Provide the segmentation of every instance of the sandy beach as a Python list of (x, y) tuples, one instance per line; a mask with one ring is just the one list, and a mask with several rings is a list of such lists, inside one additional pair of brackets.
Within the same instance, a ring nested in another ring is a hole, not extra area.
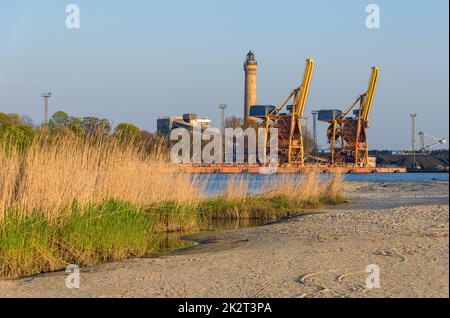
[[(80, 289), (68, 289), (65, 285), (67, 274), (63, 272), (52, 273), (16, 280), (0, 280), (0, 297), (300, 297), (449, 297), (449, 182), (435, 182), (417, 183), (401, 182), (371, 183), (350, 183), (348, 195), (352, 202), (347, 205), (308, 211), (309, 214), (265, 226), (222, 232), (196, 234), (185, 238), (201, 244), (157, 257), (134, 259), (82, 269)], [(366, 266), (376, 264), (380, 269), (380, 288), (368, 289), (365, 282), (367, 275)]]

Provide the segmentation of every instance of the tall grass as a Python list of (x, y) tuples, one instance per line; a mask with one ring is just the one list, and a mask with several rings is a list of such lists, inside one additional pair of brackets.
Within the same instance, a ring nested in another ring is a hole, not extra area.
[(210, 198), (206, 198), (199, 204), (197, 209), (200, 215), (209, 219), (254, 219), (273, 220), (301, 213), (302, 209), (318, 207), (322, 204), (339, 204), (347, 202), (343, 192), (344, 188), (342, 178), (340, 174), (336, 174), (331, 177), (329, 181), (322, 183), (319, 182), (319, 174), (317, 170), (311, 169), (306, 172), (300, 179), (291, 177), (293, 175), (283, 175), (277, 178), (267, 180), (261, 187), (264, 191), (254, 195), (248, 195), (248, 182), (240, 176), (232, 177), (229, 181), (223, 195), (217, 196)]
[(31, 213), (37, 209), (49, 219), (56, 216), (75, 200), (81, 205), (95, 203), (107, 199), (116, 198), (135, 204), (142, 205), (172, 201), (176, 202), (194, 202), (199, 199), (199, 194), (188, 174), (164, 173), (166, 163), (161, 153), (147, 154), (137, 145), (102, 136), (79, 137), (68, 133), (53, 135), (41, 135), (33, 143), (26, 153), (20, 156), (15, 152), (0, 149), (1, 176), (0, 207), (0, 219), (4, 218), (6, 210), (11, 207), (16, 208), (23, 213)]
[(299, 182), (287, 176), (263, 186), (267, 191), (257, 195), (248, 195), (248, 182), (241, 176), (232, 178), (223, 194), (210, 198), (203, 196), (206, 180), (202, 183), (188, 174), (173, 172), (162, 151), (147, 152), (144, 146), (131, 141), (118, 140), (109, 136), (100, 135), (78, 136), (70, 133), (60, 134), (39, 134), (28, 149), (15, 149), (13, 145), (4, 143), (0, 145), (0, 276), (16, 277), (60, 269), (71, 263), (83, 266), (160, 252), (170, 245), (179, 246), (185, 244), (160, 234), (183, 231), (197, 231), (208, 227), (211, 219), (276, 219), (299, 213), (304, 208), (317, 206), (323, 203), (340, 203), (342, 199), (342, 181), (339, 175), (324, 184), (319, 184), (317, 172), (309, 171)]

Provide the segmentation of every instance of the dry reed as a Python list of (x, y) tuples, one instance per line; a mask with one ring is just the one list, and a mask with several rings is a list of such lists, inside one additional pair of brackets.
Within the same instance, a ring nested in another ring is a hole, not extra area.
[(223, 194), (212, 198), (202, 196), (208, 180), (200, 181), (186, 173), (174, 172), (161, 149), (148, 153), (143, 145), (102, 135), (78, 136), (72, 133), (56, 134), (41, 134), (37, 136), (29, 148), (19, 150), (5, 143), (0, 144), (0, 276), (15, 277), (59, 269), (69, 262), (83, 266), (161, 251), (158, 233), (208, 228), (205, 222), (214, 218), (229, 219), (277, 219), (299, 213), (302, 208), (317, 206), (322, 203), (342, 203), (342, 177), (336, 174), (329, 182), (320, 185), (317, 170), (308, 171), (301, 179), (283, 176), (262, 186), (266, 191), (256, 195), (248, 195), (249, 185), (245, 176), (235, 176), (229, 181)]
[(50, 136), (44, 135), (37, 138), (25, 154), (21, 156), (14, 152), (0, 151), (0, 219), (4, 218), (9, 207), (17, 209), (26, 214), (35, 211), (39, 211), (49, 218), (55, 217), (75, 200), (80, 206), (100, 202), (106, 199), (120, 199), (135, 204), (144, 206), (151, 203), (179, 202), (188, 203), (196, 202), (199, 198), (199, 191), (195, 188), (193, 180), (189, 174), (173, 173), (166, 173), (167, 164), (160, 153), (149, 155), (145, 154), (142, 148), (131, 143), (124, 143), (114, 139), (96, 136), (80, 137), (71, 134)]

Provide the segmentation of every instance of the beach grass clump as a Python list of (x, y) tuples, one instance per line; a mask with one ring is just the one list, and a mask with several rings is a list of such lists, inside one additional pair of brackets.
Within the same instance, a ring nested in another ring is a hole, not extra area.
[(59, 229), (58, 236), (53, 239), (61, 243), (60, 249), (63, 254), (59, 256), (69, 263), (78, 264), (82, 266), (88, 266), (97, 263), (119, 260), (129, 256), (141, 256), (151, 249), (149, 245), (149, 238), (152, 233), (152, 222), (151, 218), (144, 214), (140, 208), (126, 202), (115, 200), (107, 200), (105, 202), (87, 207), (83, 210), (74, 205), (71, 212), (53, 227)]
[(334, 173), (328, 183), (325, 185), (324, 190), (321, 196), (321, 200), (323, 204), (334, 205), (342, 204), (350, 202), (345, 195), (345, 187), (342, 174), (338, 172)]
[(260, 195), (253, 196), (249, 196), (244, 199), (229, 199), (220, 196), (206, 199), (198, 205), (198, 212), (201, 217), (211, 220), (218, 219), (224, 220), (245, 219), (273, 220), (285, 218), (301, 213), (300, 209), (313, 207), (308, 203), (298, 200), (293, 200), (289, 197), (285, 195), (272, 195), (268, 196)]
[(12, 213), (0, 223), (0, 276), (5, 277), (17, 277), (50, 271), (57, 268), (61, 268), (63, 264), (60, 260), (54, 257), (54, 252), (57, 248), (56, 244), (52, 239), (56, 235), (55, 230), (51, 228), (46, 220), (38, 213), (34, 213), (24, 217), (16, 213)]
[[(62, 269), (69, 264), (76, 264), (80, 266), (91, 266), (96, 264), (120, 260), (131, 257), (140, 257), (150, 254), (163, 252), (174, 245), (166, 241), (168, 236), (164, 235), (154, 225), (161, 225), (154, 217), (159, 214), (146, 212), (143, 208), (118, 200), (108, 200), (101, 203), (82, 208), (76, 203), (61, 213), (61, 217), (57, 219), (49, 219), (37, 212), (27, 215), (11, 214), (0, 223), (0, 277), (17, 277), (30, 275)], [(180, 241), (176, 246), (187, 246)]]
[(199, 230), (198, 219), (198, 210), (197, 212), (198, 202), (183, 202), (169, 201), (167, 202), (151, 204), (144, 209), (144, 212), (151, 220), (153, 228), (153, 232), (157, 233), (164, 232), (175, 232)]

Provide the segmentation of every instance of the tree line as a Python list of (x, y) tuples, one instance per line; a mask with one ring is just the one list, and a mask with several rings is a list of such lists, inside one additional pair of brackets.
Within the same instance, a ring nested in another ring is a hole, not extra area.
[[(29, 146), (37, 135), (47, 134), (68, 133), (74, 134), (80, 136), (99, 135), (103, 135), (129, 142), (138, 143), (143, 146), (150, 152), (158, 148), (158, 150), (169, 150), (174, 141), (167, 140), (161, 135), (144, 130), (131, 123), (120, 123), (114, 128), (109, 120), (91, 116), (87, 117), (79, 117), (71, 116), (63, 111), (56, 111), (50, 118), (47, 124), (35, 125), (29, 117), (16, 114), (9, 114), (0, 112), (0, 143), (14, 144), (21, 148), (25, 148)], [(242, 118), (232, 116), (225, 119), (225, 128), (241, 128), (245, 129), (253, 125), (257, 128), (255, 123), (245, 123)], [(314, 144), (312, 136), (309, 132), (304, 129), (304, 137), (305, 151), (308, 155), (313, 153)]]
[(62, 111), (57, 111), (52, 115), (47, 124), (35, 125), (29, 117), (16, 114), (9, 114), (0, 112), (0, 142), (7, 142), (22, 147), (27, 147), (38, 134), (70, 133), (81, 136), (84, 136), (97, 134), (106, 135), (128, 141), (138, 142), (148, 146), (164, 143), (160, 135), (141, 129), (135, 125), (130, 123), (119, 123), (114, 129), (108, 120), (95, 117), (79, 117), (71, 116)]

